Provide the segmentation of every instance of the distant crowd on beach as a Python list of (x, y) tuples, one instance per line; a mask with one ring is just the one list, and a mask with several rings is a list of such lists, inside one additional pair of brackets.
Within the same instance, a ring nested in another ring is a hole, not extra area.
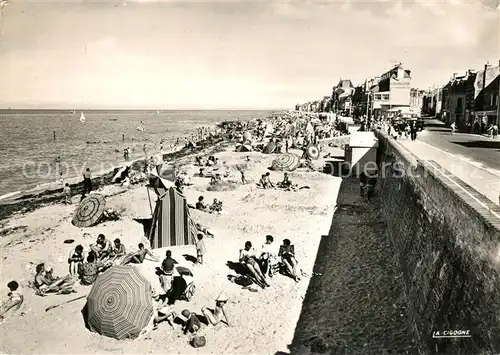
[[(167, 250), (162, 262), (142, 243), (138, 244), (136, 250), (128, 253), (120, 238), (109, 238), (101, 233), (86, 251), (80, 243), (70, 250), (68, 256), (68, 275), (61, 277), (54, 276), (52, 268), (43, 263), (38, 264), (30, 285), (38, 296), (75, 293), (74, 286), (77, 282), (85, 286), (95, 285), (99, 275), (116, 265), (140, 264), (148, 260), (159, 264), (155, 271), (162, 290), (151, 290), (155, 305), (154, 330), (165, 321), (175, 330), (178, 322), (182, 324), (181, 328), (184, 333), (193, 335), (193, 346), (204, 346), (203, 336), (196, 336), (203, 325), (195, 311), (186, 309), (176, 314), (172, 307), (176, 300), (190, 301), (196, 290), (190, 269), (181, 267), (173, 250)], [(248, 146), (253, 150), (275, 155), (276, 159), (294, 149), (302, 151), (301, 156), (295, 156), (297, 163), (291, 169), (303, 167), (308, 171), (314, 170), (312, 162), (319, 157), (320, 149), (317, 144), (322, 140), (348, 133), (346, 127), (339, 122), (326, 122), (313, 115), (304, 115), (300, 113), (281, 113), (267, 119), (244, 122), (223, 122), (215, 131), (202, 127), (185, 144), (184, 149), (197, 153), (193, 162), (200, 169), (196, 176), (209, 178), (209, 188), (215, 191), (229, 182), (225, 173), (225, 162), (221, 162), (212, 154), (198, 153), (206, 145), (221, 140)], [(272, 287), (272, 280), (280, 274), (291, 278), (296, 282), (309, 275), (298, 267), (297, 251), (292, 239), (284, 238), (280, 244), (273, 235), (267, 234), (257, 246), (250, 240), (246, 241), (239, 251), (238, 263), (231, 266), (238, 274), (227, 279), (252, 292)], [(202, 307), (201, 312), (211, 326), (223, 323), (231, 327), (233, 323), (227, 297), (222, 291), (215, 300), (215, 304)], [(286, 168), (281, 181), (273, 182), (268, 171), (262, 174), (260, 180), (255, 182), (257, 187), (263, 189), (281, 189), (295, 193), (311, 187), (294, 184)], [(195, 223), (195, 239), (196, 257), (193, 262), (203, 267), (207, 249), (204, 241), (217, 237), (209, 227)], [(223, 201), (216, 198), (209, 204), (201, 194), (195, 203), (187, 206), (202, 212), (216, 214), (225, 214)], [(17, 281), (12, 281), (9, 285), (9, 303), (5, 305), (3, 314), (23, 304), (24, 299), (19, 291)], [(192, 186), (189, 176), (181, 172), (175, 176), (173, 184), (177, 193), (184, 197), (185, 188)], [(91, 170), (87, 168), (83, 174), (83, 187), (82, 200), (94, 190)], [(142, 149), (145, 155), (144, 166), (154, 166), (145, 143)], [(64, 202), (71, 203), (71, 190), (66, 182), (63, 189)], [(240, 167), (241, 185), (249, 184), (244, 169)], [(362, 184), (375, 186), (369, 176)], [(125, 147), (124, 156), (126, 160), (129, 156)], [(367, 193), (372, 196), (374, 191), (370, 188)], [(173, 277), (175, 273), (180, 274), (180, 278)], [(248, 154), (245, 161), (251, 161)]]

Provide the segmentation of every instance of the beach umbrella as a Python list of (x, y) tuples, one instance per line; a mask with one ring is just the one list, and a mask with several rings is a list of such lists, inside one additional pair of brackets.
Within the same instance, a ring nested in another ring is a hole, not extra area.
[(277, 158), (273, 160), (272, 165), (272, 169), (276, 171), (292, 171), (296, 169), (299, 165), (300, 161), (300, 159), (297, 155), (290, 153), (286, 153), (284, 154), (280, 154)]
[(175, 182), (176, 178), (176, 170), (174, 165), (169, 163), (164, 163), (156, 166), (156, 171), (159, 177), (163, 178), (163, 179)]
[(100, 194), (95, 193), (91, 194), (82, 200), (77, 208), (72, 220), (72, 224), (77, 227), (90, 227), (98, 223), (103, 215), (105, 208), (106, 203), (104, 196)]
[(316, 145), (310, 144), (312, 145), (307, 146), (306, 151), (307, 156), (312, 159), (318, 159), (320, 155), (319, 149)]
[(112, 267), (97, 278), (87, 298), (87, 323), (91, 331), (97, 332), (102, 335), (118, 339), (135, 338), (139, 335), (141, 331), (150, 321), (153, 314), (153, 309), (152, 290), (150, 282), (133, 266), (117, 266)]

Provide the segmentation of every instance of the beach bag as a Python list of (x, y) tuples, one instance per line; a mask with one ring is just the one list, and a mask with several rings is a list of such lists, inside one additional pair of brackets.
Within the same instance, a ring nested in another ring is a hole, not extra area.
[(196, 336), (192, 338), (190, 342), (190, 345), (195, 348), (204, 347), (206, 344), (206, 338), (203, 336)]

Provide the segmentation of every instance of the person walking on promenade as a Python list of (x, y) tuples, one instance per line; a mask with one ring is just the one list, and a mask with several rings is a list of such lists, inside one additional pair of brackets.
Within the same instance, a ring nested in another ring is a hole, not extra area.
[(453, 135), (455, 134), (456, 126), (455, 122), (452, 122), (450, 126), (451, 130), (451, 134)]
[(86, 194), (91, 192), (92, 190), (91, 173), (89, 168), (87, 168), (83, 175), (84, 179), (83, 184), (84, 185), (83, 196), (87, 195)]
[(410, 127), (410, 131), (411, 139), (412, 141), (416, 140), (417, 134), (417, 130), (416, 123), (417, 122), (413, 121)]

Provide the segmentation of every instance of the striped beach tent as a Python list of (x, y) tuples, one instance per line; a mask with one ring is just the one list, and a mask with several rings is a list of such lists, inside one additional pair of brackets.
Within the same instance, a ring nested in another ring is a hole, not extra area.
[(169, 188), (166, 193), (160, 196), (157, 200), (152, 223), (148, 236), (152, 248), (154, 249), (172, 246), (189, 245), (194, 245), (197, 232), (196, 227), (191, 218), (185, 198), (174, 188)]

